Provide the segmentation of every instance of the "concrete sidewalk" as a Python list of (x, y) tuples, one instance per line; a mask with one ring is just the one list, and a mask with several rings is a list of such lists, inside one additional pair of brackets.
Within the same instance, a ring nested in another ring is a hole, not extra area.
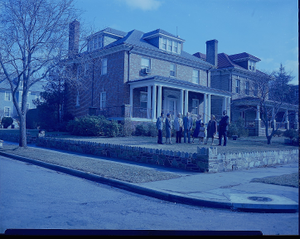
[[(208, 207), (225, 208), (235, 210), (262, 212), (295, 212), (299, 209), (298, 205), (299, 189), (294, 187), (283, 186), (254, 182), (250, 181), (255, 178), (262, 178), (272, 176), (278, 176), (286, 174), (297, 173), (299, 166), (297, 163), (245, 170), (211, 174), (207, 173), (198, 173), (190, 172), (150, 165), (146, 165), (120, 160), (109, 159), (65, 152), (34, 147), (29, 147), (30, 151), (18, 150), (16, 145), (4, 143), (4, 149), (0, 149), (0, 155), (34, 164), (97, 182), (103, 183), (141, 194), (175, 202)], [(134, 173), (137, 177), (133, 177)]]

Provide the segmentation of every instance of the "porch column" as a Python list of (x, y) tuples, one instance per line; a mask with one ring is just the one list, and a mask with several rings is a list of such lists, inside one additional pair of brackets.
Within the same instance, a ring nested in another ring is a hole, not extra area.
[(204, 100), (203, 104), (204, 102), (203, 113), (203, 123), (207, 123), (207, 107), (208, 109), (207, 104), (207, 95), (208, 94), (204, 93)]
[(130, 118), (134, 117), (133, 116), (133, 89), (134, 89), (132, 85), (130, 85)]
[[(157, 117), (155, 114), (155, 118), (159, 117), (161, 114), (162, 109), (161, 111), (162, 103), (162, 86), (160, 85), (158, 85), (158, 90), (157, 105)], [(156, 89), (156, 86), (155, 87)]]
[(261, 106), (257, 105), (256, 115), (255, 124), (255, 136), (260, 136), (261, 123), (260, 114), (260, 107)]
[(152, 119), (156, 119), (156, 85), (153, 85), (152, 96)]
[(185, 90), (185, 105), (184, 110), (184, 114), (185, 116), (188, 111), (188, 90)]
[(286, 109), (285, 116), (286, 129), (289, 129), (289, 124), (288, 113), (288, 109)]
[(276, 129), (276, 125), (275, 114), (275, 109), (273, 106), (272, 111), (272, 119), (271, 126), (273, 123), (273, 128)]
[(151, 117), (151, 85), (148, 85), (147, 92), (147, 118), (150, 119)]
[(183, 106), (184, 99), (183, 101), (184, 97), (184, 93), (182, 89), (180, 91), (180, 99), (179, 106), (180, 104), (179, 109), (179, 114), (180, 112), (182, 116), (183, 115), (183, 111), (184, 105)]
[(231, 122), (231, 116), (230, 118), (231, 114), (231, 110), (230, 97), (226, 97), (227, 104), (226, 105), (227, 114), (229, 117), (229, 122)]
[(208, 97), (207, 102), (208, 100), (207, 107), (207, 123), (211, 118), (211, 94), (208, 94)]
[(223, 111), (226, 110), (227, 110), (227, 97), (223, 97), (222, 107), (222, 111), (221, 115), (223, 115)]

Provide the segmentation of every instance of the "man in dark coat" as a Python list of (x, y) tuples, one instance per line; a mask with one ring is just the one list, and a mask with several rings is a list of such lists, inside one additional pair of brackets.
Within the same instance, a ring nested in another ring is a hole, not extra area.
[(223, 144), (222, 143), (222, 138), (224, 135), (224, 142), (223, 146), (226, 146), (227, 142), (227, 134), (229, 122), (229, 117), (227, 116), (227, 112), (225, 109), (223, 112), (223, 116), (220, 122), (219, 123), (219, 145)]
[(164, 120), (164, 115), (165, 114), (161, 113), (161, 117), (160, 115), (157, 119), (156, 125), (158, 132), (158, 144), (163, 144), (162, 141), (162, 132)]

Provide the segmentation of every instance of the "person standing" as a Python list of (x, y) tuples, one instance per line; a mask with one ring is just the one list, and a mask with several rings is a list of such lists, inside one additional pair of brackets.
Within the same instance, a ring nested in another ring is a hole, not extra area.
[(207, 131), (207, 136), (205, 144), (207, 144), (209, 138), (212, 138), (212, 142), (211, 145), (213, 144), (214, 138), (217, 133), (217, 123), (214, 115), (212, 115), (212, 119), (208, 122)]
[(174, 127), (176, 131), (176, 143), (181, 143), (182, 131), (183, 125), (183, 121), (181, 117), (181, 115), (179, 112), (178, 114), (174, 121)]
[(199, 135), (198, 133), (199, 140), (199, 144), (203, 144), (203, 143), (205, 136), (205, 130), (204, 123), (201, 123), (201, 125), (199, 129)]
[(187, 112), (185, 117), (183, 119), (184, 135), (184, 143), (186, 143), (186, 137), (188, 137), (188, 143), (190, 143), (190, 132), (192, 128), (193, 124), (193, 121), (191, 117), (190, 116), (189, 112)]
[(201, 117), (199, 114), (197, 117), (196, 126), (195, 130), (194, 130), (192, 143), (194, 143), (194, 139), (197, 138), (198, 138), (199, 132), (199, 130), (201, 126)]
[(171, 137), (171, 130), (172, 128), (170, 115), (168, 112), (166, 120), (166, 145), (169, 141), (169, 144), (172, 144)]
[(161, 117), (160, 115), (157, 119), (156, 125), (158, 132), (158, 144), (163, 144), (162, 141), (162, 131), (163, 127), (164, 115), (165, 114), (161, 113)]
[(229, 117), (227, 116), (227, 112), (225, 109), (223, 112), (223, 116), (219, 124), (219, 145), (223, 144), (222, 143), (222, 138), (224, 135), (224, 142), (223, 146), (226, 146), (227, 142), (227, 134), (229, 121)]

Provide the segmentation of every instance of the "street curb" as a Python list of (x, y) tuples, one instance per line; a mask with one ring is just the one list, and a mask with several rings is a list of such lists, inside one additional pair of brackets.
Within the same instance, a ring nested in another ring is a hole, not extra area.
[(107, 178), (94, 174), (74, 169), (69, 168), (62, 166), (20, 156), (6, 153), (0, 151), (0, 155), (13, 159), (32, 164), (49, 169), (57, 171), (85, 179), (95, 182), (104, 184), (122, 189), (128, 191), (136, 193), (143, 195), (148, 196), (167, 201), (191, 205), (195, 206), (199, 206), (213, 208), (217, 208), (228, 209), (236, 211), (255, 212), (282, 213), (294, 213), (298, 211), (298, 207), (293, 207), (289, 205), (273, 205), (270, 207), (265, 207), (261, 208), (253, 207), (253, 204), (245, 204), (228, 202), (210, 201), (192, 197), (188, 197), (172, 193), (167, 193), (164, 191), (147, 188), (140, 186), (127, 182), (122, 181), (115, 179)]

